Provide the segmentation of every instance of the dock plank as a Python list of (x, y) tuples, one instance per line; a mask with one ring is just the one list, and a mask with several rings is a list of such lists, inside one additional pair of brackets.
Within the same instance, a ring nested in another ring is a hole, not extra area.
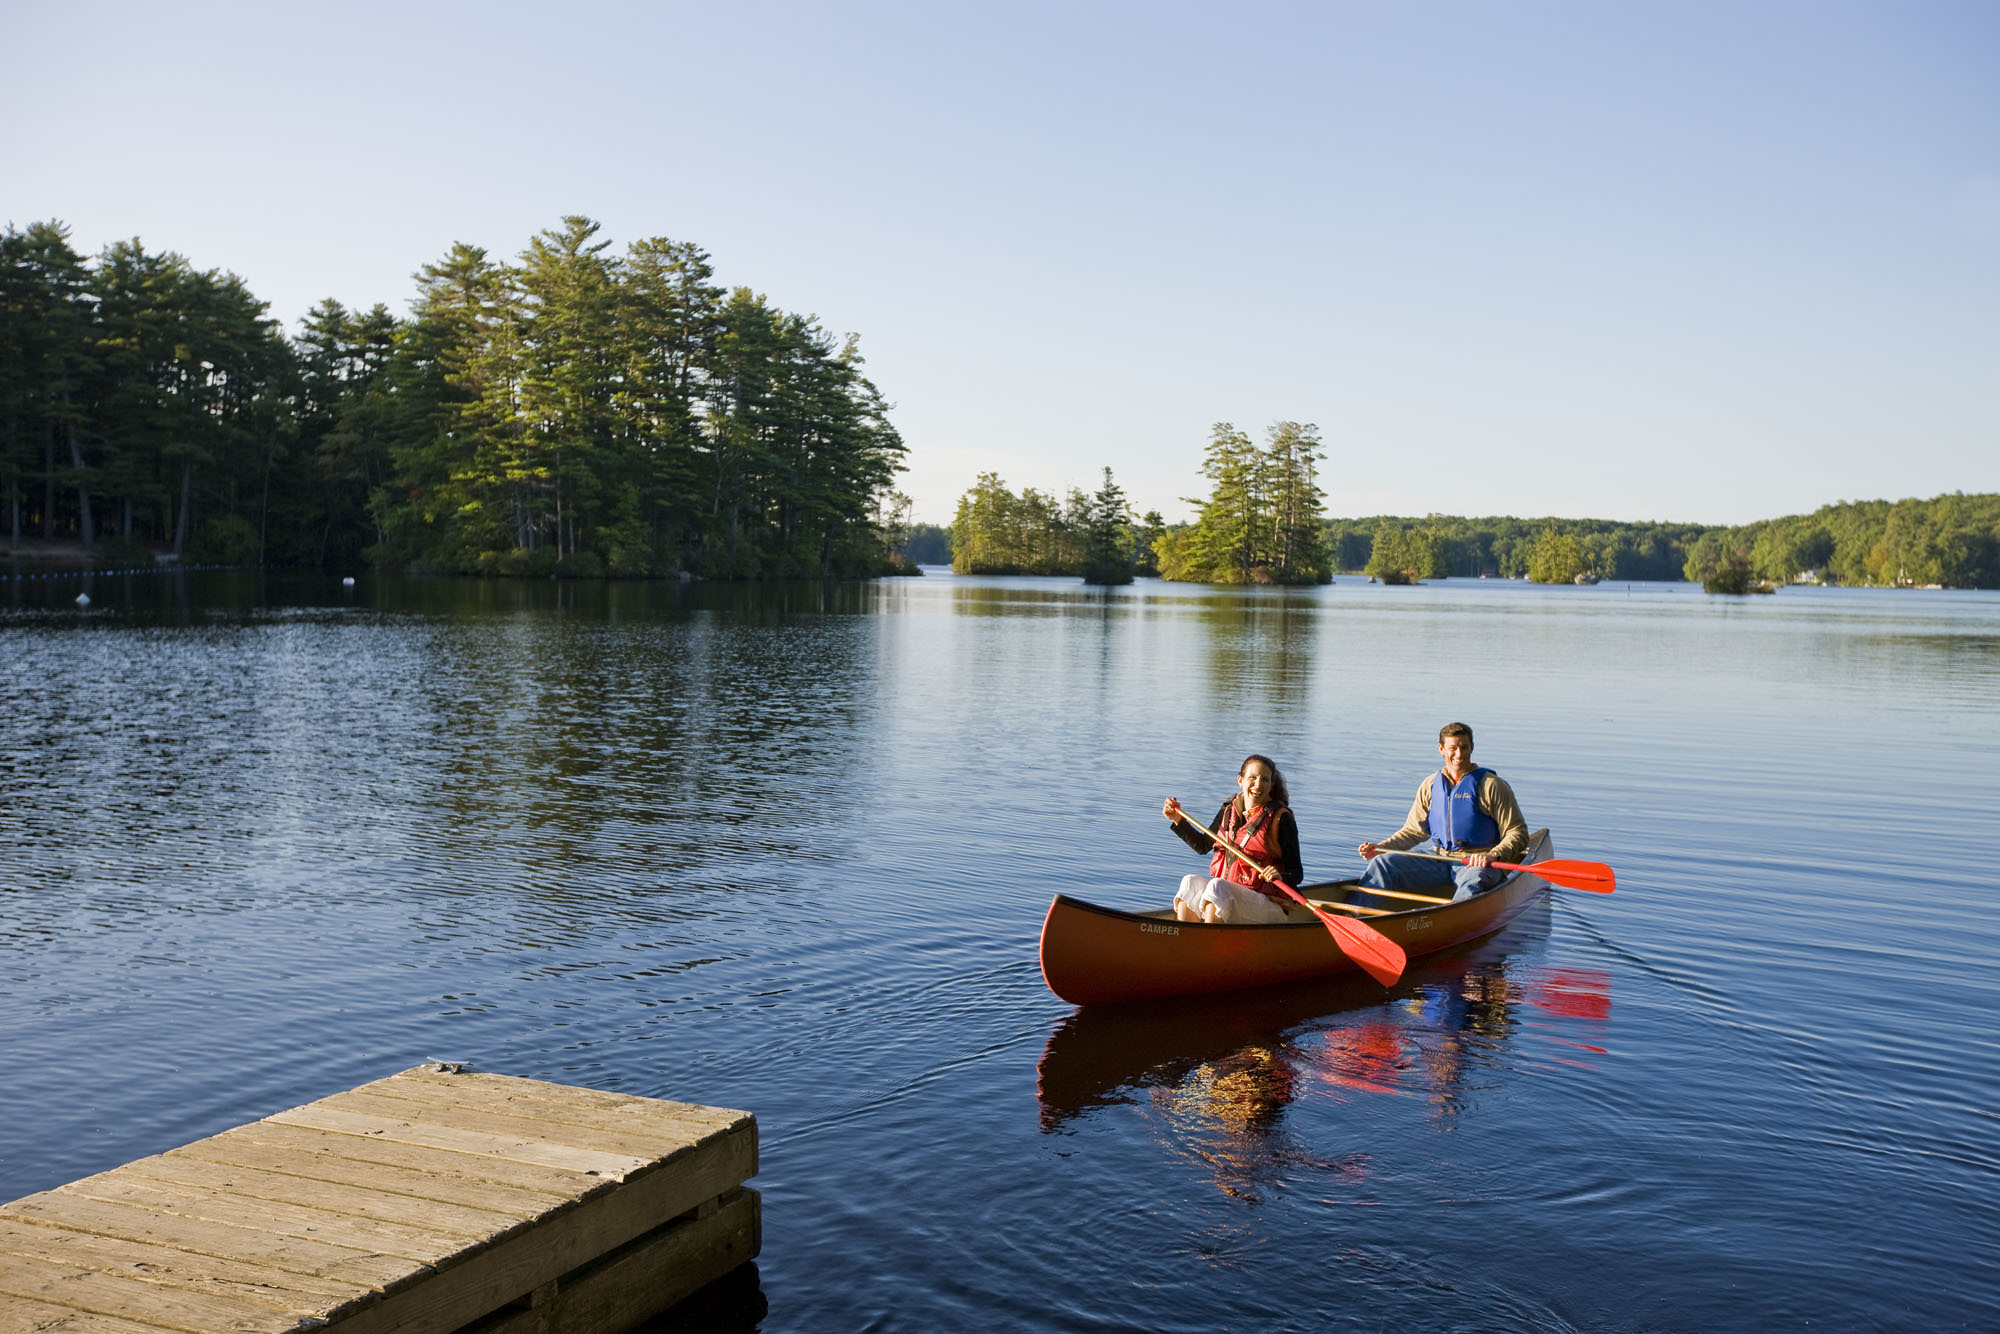
[(452, 1150), (463, 1153), (537, 1165), (564, 1168), (617, 1181), (652, 1161), (648, 1156), (605, 1153), (543, 1142), (532, 1136), (502, 1135), (438, 1126), (406, 1117), (347, 1111), (319, 1104), (311, 1104), (266, 1118), (275, 1122), (381, 1139), (397, 1143)]
[[(361, 1086), (361, 1090), (408, 1097), (418, 1088), (449, 1091), (463, 1105), (479, 1104), (503, 1111), (508, 1103), (523, 1108), (543, 1108), (552, 1118), (600, 1124), (607, 1128), (667, 1128), (682, 1123), (726, 1130), (750, 1114), (743, 1111), (607, 1091), (551, 1085), (535, 1080), (496, 1074), (451, 1074), (425, 1066)], [(464, 1081), (464, 1088), (455, 1087), (454, 1081)]]
[[(495, 1236), (523, 1223), (522, 1215), (441, 1202), (428, 1197), (321, 1180), (231, 1164), (218, 1164), (195, 1156), (172, 1152), (129, 1164), (133, 1175), (160, 1182), (228, 1193), (259, 1201), (300, 1206), (360, 1218), (409, 1224), (441, 1234), (476, 1239)], [(536, 1215), (547, 1206), (537, 1205)]]
[(287, 1237), (157, 1210), (158, 1199), (139, 1205), (101, 1201), (51, 1190), (0, 1206), (0, 1218), (11, 1214), (34, 1222), (144, 1244), (168, 1245), (197, 1254), (264, 1264), (286, 1272), (342, 1280), (364, 1289), (391, 1285), (410, 1276), (409, 1262), (370, 1249), (336, 1246), (320, 1239)]
[[(354, 1187), (524, 1217), (565, 1206), (607, 1183), (575, 1173), (563, 1174), (570, 1188), (564, 1191), (534, 1190), (456, 1175), (459, 1168), (475, 1169), (484, 1160), (430, 1150), (424, 1167), (345, 1156), (328, 1134), (274, 1126), (271, 1131), (291, 1131), (318, 1138), (275, 1144), (245, 1132), (248, 1128), (229, 1131), (170, 1152), (166, 1157), (191, 1158), (220, 1165), (286, 1174), (304, 1180)], [(346, 1137), (348, 1143), (379, 1143)]]
[(196, 1291), (234, 1295), (260, 1294), (300, 1308), (330, 1299), (340, 1304), (351, 1301), (356, 1289), (355, 1283), (283, 1270), (267, 1264), (210, 1256), (174, 1247), (32, 1223), (18, 1217), (0, 1216), (0, 1252)]
[(604, 1129), (544, 1116), (491, 1110), (474, 1105), (441, 1103), (434, 1098), (419, 1101), (356, 1089), (324, 1099), (320, 1105), (336, 1110), (405, 1119), (417, 1124), (464, 1130), (504, 1137), (543, 1140), (577, 1149), (649, 1160), (656, 1156), (661, 1139), (669, 1138), (692, 1144), (711, 1132), (713, 1127), (681, 1124), (659, 1131)]
[(546, 1166), (449, 1149), (395, 1142), (373, 1135), (359, 1135), (266, 1119), (233, 1129), (186, 1148), (213, 1145), (247, 1143), (299, 1158), (302, 1171), (364, 1172), (382, 1168), (444, 1178), (474, 1191), (487, 1187), (553, 1200), (577, 1200), (599, 1191), (616, 1188), (614, 1180), (571, 1168)]
[(208, 1295), (162, 1287), (128, 1278), (17, 1255), (0, 1254), (0, 1301), (25, 1298), (101, 1316), (145, 1322), (189, 1334), (288, 1334), (298, 1328), (298, 1316), (275, 1306), (238, 1297)]
[(54, 1305), (11, 1294), (0, 1306), (0, 1334), (160, 1334), (162, 1326), (77, 1311), (74, 1307)]
[(460, 1233), (443, 1233), (421, 1227), (350, 1216), (328, 1211), (258, 1200), (222, 1191), (166, 1183), (139, 1176), (108, 1173), (57, 1188), (56, 1194), (72, 1194), (106, 1203), (120, 1203), (293, 1238), (321, 1240), (356, 1249), (366, 1249), (428, 1266), (464, 1249), (474, 1240)]

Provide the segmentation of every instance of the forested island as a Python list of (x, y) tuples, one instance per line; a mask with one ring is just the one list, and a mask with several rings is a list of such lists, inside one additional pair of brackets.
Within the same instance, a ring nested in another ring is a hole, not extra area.
[(1282, 420), (1269, 427), (1262, 447), (1228, 421), (1214, 424), (1200, 473), (1212, 484), (1206, 499), (1187, 498), (1199, 511), (1195, 522), (1168, 527), (1156, 511), (1135, 517), (1107, 467), (1101, 489), (1090, 497), (1073, 488), (1064, 502), (1029, 488), (1016, 497), (995, 474), (987, 473), (962, 497), (950, 532), (953, 569), (962, 573), (1075, 574), (1097, 584), (1127, 583), (1138, 573), (1186, 582), (1304, 584), (1325, 583), (1332, 577), (1318, 475), (1324, 454), (1315, 425)]
[(68, 546), (99, 566), (151, 565), (155, 560), (516, 575), (770, 577), (873, 575), (911, 566), (894, 557), (910, 507), (891, 487), (905, 450), (851, 335), (840, 338), (745, 287), (721, 288), (705, 251), (690, 243), (650, 237), (614, 255), (592, 220), (573, 216), (534, 237), (512, 262), (463, 243), (420, 271), (409, 317), (321, 301), (288, 339), (239, 277), (127, 240), (86, 261), (54, 220), (0, 233), (0, 516), (13, 551)]

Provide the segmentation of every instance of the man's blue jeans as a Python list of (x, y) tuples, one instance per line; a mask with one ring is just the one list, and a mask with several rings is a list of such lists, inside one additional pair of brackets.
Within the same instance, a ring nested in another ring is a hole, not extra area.
[(1393, 852), (1383, 852), (1369, 860), (1358, 882), (1365, 888), (1418, 892), (1452, 886), (1454, 901), (1468, 898), (1499, 883), (1505, 877), (1503, 872)]

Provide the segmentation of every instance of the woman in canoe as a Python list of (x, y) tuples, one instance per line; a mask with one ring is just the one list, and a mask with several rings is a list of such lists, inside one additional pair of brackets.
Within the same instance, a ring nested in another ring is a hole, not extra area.
[(1277, 878), (1295, 886), (1303, 880), (1298, 838), (1283, 777), (1271, 759), (1255, 753), (1244, 760), (1237, 778), (1239, 794), (1227, 800), (1211, 820), (1211, 828), (1267, 869), (1261, 874), (1231, 855), (1189, 823), (1177, 799), (1167, 798), (1162, 810), (1177, 835), (1198, 853), (1211, 854), (1208, 874), (1187, 874), (1175, 898), (1175, 916), (1184, 922), (1271, 923), (1303, 918), (1306, 910), (1294, 907), (1270, 882)]

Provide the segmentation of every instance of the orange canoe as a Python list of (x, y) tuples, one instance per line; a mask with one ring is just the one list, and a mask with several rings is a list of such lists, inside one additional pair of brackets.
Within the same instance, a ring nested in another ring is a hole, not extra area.
[[(1040, 959), (1044, 979), (1055, 994), (1074, 1005), (1095, 1005), (1202, 994), (1309, 979), (1357, 969), (1318, 920), (1260, 925), (1215, 925), (1175, 921), (1171, 907), (1137, 913), (1103, 907), (1058, 894), (1050, 906), (1041, 934)], [(1361, 919), (1403, 947), (1410, 959), (1470, 941), (1502, 928), (1549, 886), (1525, 870), (1514, 874), (1492, 889), (1462, 902), (1367, 916)], [(1302, 893), (1318, 903), (1336, 903), (1367, 894), (1353, 880), (1302, 886)], [(1547, 829), (1534, 832), (1522, 863), (1549, 860), (1553, 850)]]

